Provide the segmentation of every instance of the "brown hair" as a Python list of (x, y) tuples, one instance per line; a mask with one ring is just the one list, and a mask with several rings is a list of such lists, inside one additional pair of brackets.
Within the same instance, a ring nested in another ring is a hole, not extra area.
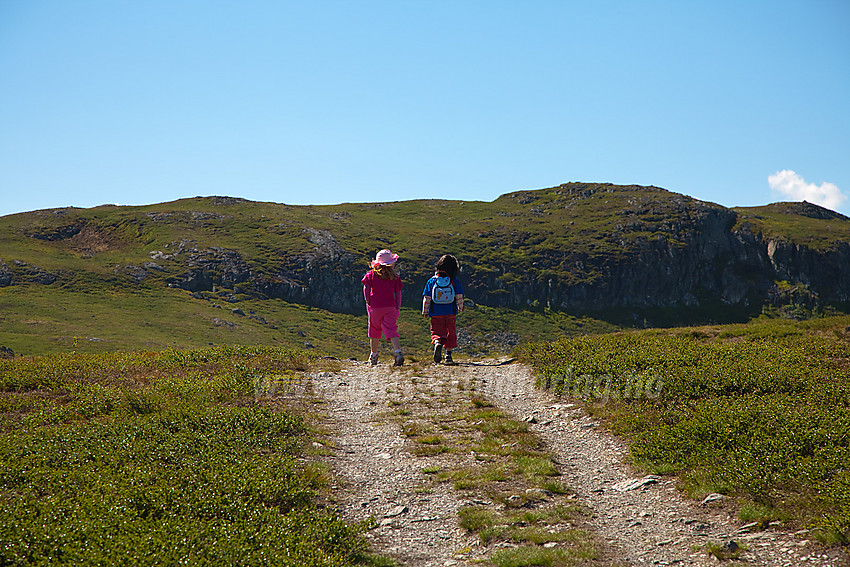
[(378, 265), (373, 266), (373, 270), (384, 280), (394, 280), (398, 277), (394, 270), (392, 265), (376, 264)]
[(440, 257), (435, 266), (436, 271), (444, 273), (451, 278), (456, 278), (459, 270), (459, 264), (456, 258), (453, 255), (447, 254)]

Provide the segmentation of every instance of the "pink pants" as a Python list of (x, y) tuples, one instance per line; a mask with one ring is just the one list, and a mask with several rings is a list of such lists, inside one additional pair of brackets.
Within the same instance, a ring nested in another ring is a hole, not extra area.
[(395, 337), (399, 337), (397, 322), (399, 315), (399, 311), (395, 306), (385, 307), (374, 307), (367, 305), (368, 323), (368, 338), (381, 338), (382, 333), (387, 340)]
[(446, 350), (454, 350), (457, 346), (456, 321), (456, 315), (442, 315), (430, 317), (430, 326), (432, 343), (436, 342), (440, 342)]

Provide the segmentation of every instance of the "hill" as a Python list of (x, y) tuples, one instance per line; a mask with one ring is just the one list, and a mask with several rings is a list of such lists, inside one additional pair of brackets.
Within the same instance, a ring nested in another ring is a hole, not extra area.
[(460, 257), (466, 294), (473, 306), (466, 321), (468, 348), (508, 348), (520, 341), (568, 331), (635, 325), (744, 320), (768, 306), (809, 310), (832, 306), (845, 307), (850, 301), (850, 218), (807, 203), (780, 203), (763, 207), (730, 209), (653, 187), (571, 183), (547, 189), (509, 193), (491, 202), (430, 200), (309, 206), (254, 202), (228, 197), (202, 197), (146, 206), (53, 209), (0, 217), (0, 298), (3, 321), (0, 344), (22, 351), (190, 346), (237, 342), (320, 346), (350, 352), (363, 347), (360, 279), (377, 249), (387, 246), (402, 256), (400, 267), (406, 286), (403, 333), (419, 334), (415, 313), (420, 291), (438, 255), (449, 251)]

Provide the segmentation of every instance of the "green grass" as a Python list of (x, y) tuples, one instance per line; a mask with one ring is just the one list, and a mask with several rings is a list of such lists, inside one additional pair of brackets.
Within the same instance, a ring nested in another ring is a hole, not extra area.
[(359, 527), (346, 525), (334, 511), (317, 506), (316, 496), (325, 483), (322, 469), (304, 460), (302, 448), (309, 442), (302, 419), (293, 411), (281, 411), (273, 401), (271, 383), (281, 390), (298, 386), (298, 371), (311, 361), (307, 353), (277, 348), (244, 347), (183, 351), (57, 355), (1, 361), (0, 424), (0, 565), (107, 564), (279, 564), (328, 565), (383, 564), (369, 555)]
[[(341, 358), (356, 357), (362, 360), (369, 354), (365, 308), (361, 315), (338, 313), (274, 299), (247, 299), (234, 303), (196, 299), (190, 293), (176, 289), (123, 291), (110, 289), (89, 293), (48, 286), (11, 286), (0, 289), (0, 345), (10, 348), (18, 354), (35, 355), (52, 353), (89, 352), (204, 348), (217, 345), (263, 345), (307, 349)], [(508, 352), (522, 342), (581, 332), (594, 332), (617, 329), (612, 325), (586, 317), (575, 317), (554, 312), (514, 311), (471, 305), (458, 319), (458, 328), (463, 336), (459, 356), (477, 356)], [(430, 340), (427, 321), (416, 309), (404, 307), (398, 324), (405, 351), (421, 358), (429, 356)]]
[[(332, 314), (324, 310), (273, 300), (249, 300), (235, 304), (194, 299), (187, 292), (171, 289), (154, 292), (126, 292), (82, 293), (69, 290), (17, 286), (0, 289), (0, 311), (2, 320), (0, 343), (20, 354), (41, 354), (67, 352), (105, 352), (118, 350), (203, 348), (211, 345), (254, 344), (304, 349), (307, 342), (318, 351), (343, 355), (368, 353), (365, 331), (366, 318), (343, 314)], [(232, 313), (239, 308), (243, 314)]]
[(522, 349), (521, 358), (535, 366), (542, 386), (553, 388), (556, 393), (587, 399), (590, 410), (607, 419), (613, 429), (630, 439), (632, 456), (638, 464), (649, 471), (680, 474), (685, 490), (697, 498), (711, 491), (738, 496), (744, 516), (765, 515), (788, 520), (793, 524), (816, 528), (823, 541), (845, 543), (850, 540), (850, 346), (847, 334), (848, 316), (794, 323), (786, 320), (763, 320), (746, 326), (637, 332), (567, 339), (552, 343), (535, 343)]

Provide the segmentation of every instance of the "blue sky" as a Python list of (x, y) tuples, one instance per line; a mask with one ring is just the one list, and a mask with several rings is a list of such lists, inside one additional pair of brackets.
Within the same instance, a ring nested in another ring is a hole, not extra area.
[(0, 215), (49, 207), (155, 203), (199, 195), (228, 195), (263, 201), (310, 204), (438, 198), (488, 201), (510, 191), (548, 187), (571, 181), (653, 185), (731, 207), (804, 199), (850, 213), (850, 0), (692, 1), (373, 1), (147, 0), (139, 3), (108, 0), (0, 0)]

